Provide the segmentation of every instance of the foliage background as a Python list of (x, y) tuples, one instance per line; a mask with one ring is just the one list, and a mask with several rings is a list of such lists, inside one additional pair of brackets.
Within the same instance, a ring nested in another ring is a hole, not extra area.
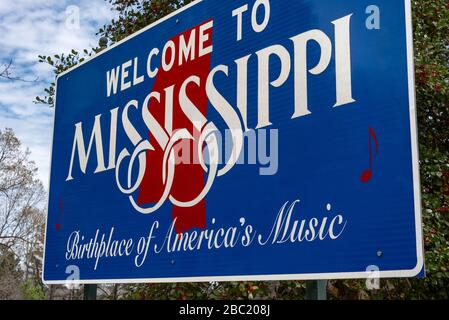
[[(425, 252), (427, 275), (426, 279), (396, 279), (382, 280), (380, 290), (372, 291), (366, 289), (364, 280), (331, 281), (328, 285), (328, 294), (331, 299), (430, 299), (449, 298), (449, 131), (449, 0), (412, 0), (413, 14), (416, 82), (422, 191)], [(145, 299), (261, 299), (269, 298), (284, 299), (304, 299), (304, 281), (283, 281), (281, 282), (243, 282), (212, 284), (199, 284), (193, 283), (183, 284), (114, 286), (109, 292), (106, 288), (102, 289), (105, 298)], [(172, 0), (107, 0), (118, 14), (118, 18), (101, 28), (98, 33), (98, 37), (107, 37), (110, 44), (114, 43), (192, 1)], [(54, 66), (55, 75), (69, 68), (102, 49), (98, 47), (87, 49), (80, 53), (73, 50), (69, 55), (39, 56), (39, 61)], [(43, 97), (37, 97), (35, 102), (53, 106), (54, 82), (45, 91)]]

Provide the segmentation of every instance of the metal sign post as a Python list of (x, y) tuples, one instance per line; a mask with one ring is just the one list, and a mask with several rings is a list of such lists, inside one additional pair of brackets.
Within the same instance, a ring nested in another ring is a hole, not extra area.
[(327, 280), (318, 280), (316, 281), (306, 281), (306, 300), (327, 300)]
[(84, 300), (96, 300), (97, 298), (97, 285), (95, 284), (87, 284), (85, 285), (84, 286)]

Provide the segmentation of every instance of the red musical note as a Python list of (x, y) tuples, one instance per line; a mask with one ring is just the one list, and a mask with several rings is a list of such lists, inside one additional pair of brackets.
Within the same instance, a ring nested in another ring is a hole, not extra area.
[(373, 175), (373, 155), (371, 142), (373, 138), (375, 142), (375, 146), (376, 154), (378, 153), (379, 145), (377, 137), (373, 129), (369, 127), (369, 138), (368, 142), (369, 148), (369, 169), (363, 172), (360, 178), (360, 179), (362, 183), (366, 183), (370, 181)]

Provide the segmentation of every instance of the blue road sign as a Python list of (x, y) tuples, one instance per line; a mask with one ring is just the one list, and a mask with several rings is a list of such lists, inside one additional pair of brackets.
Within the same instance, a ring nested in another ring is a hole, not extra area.
[(389, 277), (413, 277), (424, 271), (422, 236), (410, 0), (378, 0), (375, 6), (364, 0), (326, 1), (239, 0), (235, 1), (202, 0), (194, 2), (101, 52), (91, 59), (58, 76), (43, 279), (47, 283), (63, 283), (68, 279), (89, 283), (112, 282), (161, 282)]

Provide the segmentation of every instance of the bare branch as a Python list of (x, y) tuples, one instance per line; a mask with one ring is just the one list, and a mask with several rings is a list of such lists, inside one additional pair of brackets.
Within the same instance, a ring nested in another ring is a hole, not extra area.
[(3, 79), (11, 81), (31, 82), (37, 82), (39, 79), (39, 77), (35, 77), (34, 79), (27, 79), (19, 77), (13, 75), (12, 71), (13, 61), (11, 58), (8, 63), (4, 64), (0, 64), (0, 78)]

